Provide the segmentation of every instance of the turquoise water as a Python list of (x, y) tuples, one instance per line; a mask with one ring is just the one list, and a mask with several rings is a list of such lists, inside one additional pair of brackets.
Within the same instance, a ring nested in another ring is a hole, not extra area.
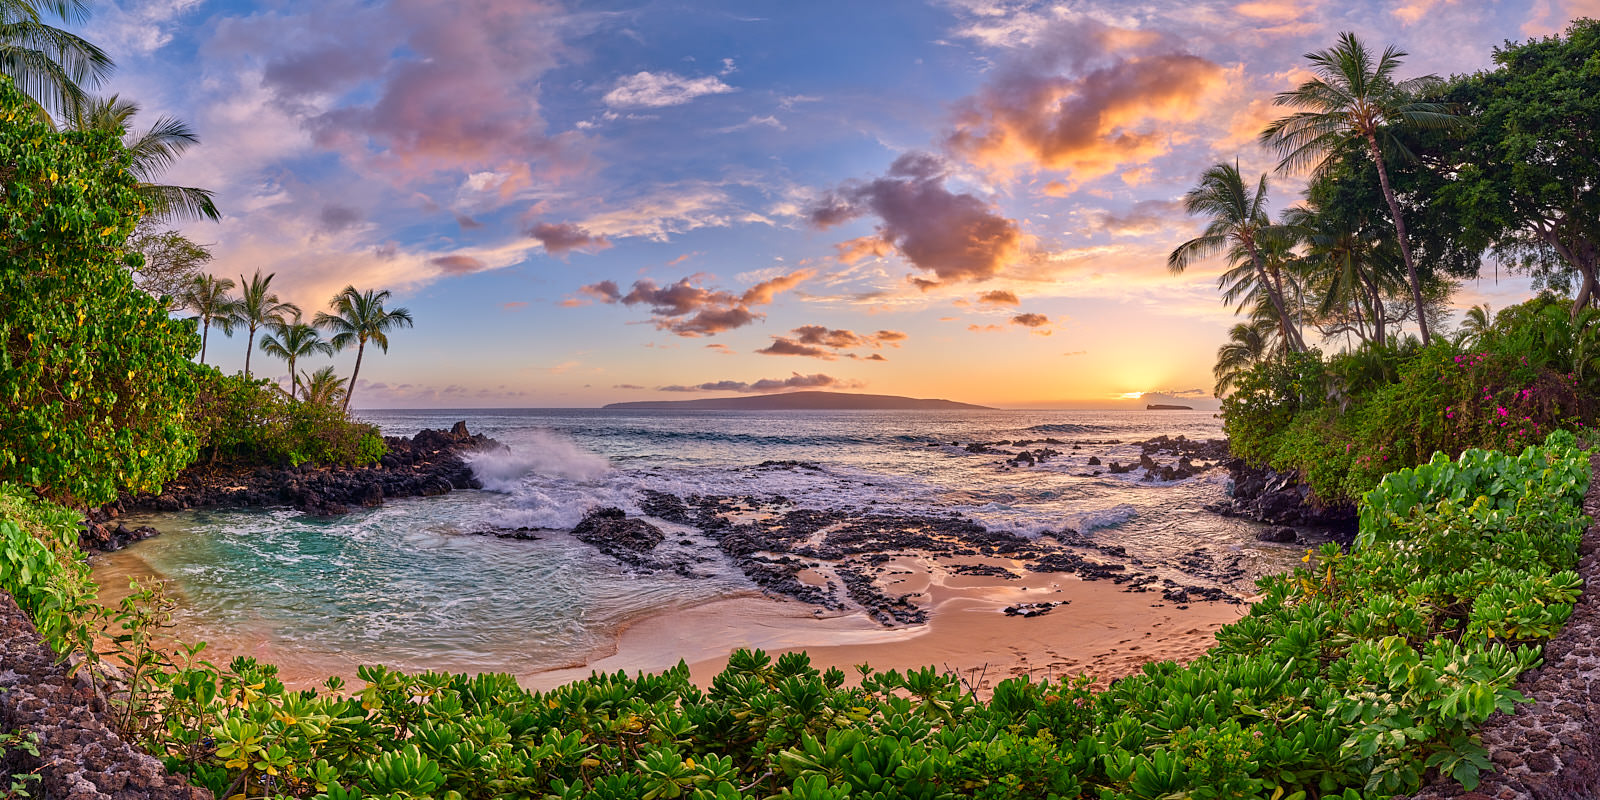
[[(474, 457), (474, 468), (487, 490), (401, 500), (329, 521), (289, 511), (189, 511), (140, 518), (165, 534), (95, 560), (102, 585), (124, 585), (128, 576), (152, 574), (168, 579), (179, 598), (178, 630), (279, 661), (303, 659), (323, 665), (381, 662), (412, 669), (534, 671), (578, 664), (609, 648), (618, 627), (658, 611), (751, 591), (753, 587), (695, 530), (669, 525), (666, 548), (699, 554), (702, 579), (629, 573), (566, 533), (590, 506), (615, 505), (636, 513), (640, 490), (787, 497), (803, 507), (915, 514), (960, 512), (992, 527), (1030, 534), (1070, 527), (1124, 547), (1157, 569), (1185, 579), (1177, 560), (1195, 548), (1241, 556), (1254, 573), (1281, 568), (1298, 554), (1254, 541), (1255, 526), (1209, 514), (1201, 506), (1223, 497), (1227, 475), (1221, 471), (1173, 484), (1145, 484), (1125, 476), (1080, 477), (1089, 457), (1137, 461), (1135, 442), (1158, 434), (1221, 435), (1218, 421), (1203, 412), (845, 412), (798, 413), (531, 411), (365, 412), (388, 433), (406, 435), (460, 421), (509, 445), (510, 451)], [(950, 444), (1047, 437), (1073, 442), (1120, 440), (1123, 445), (1086, 444), (1040, 467), (1011, 469), (996, 456), (976, 456)], [(506, 540), (474, 533), (497, 527), (542, 528), (539, 541)], [(774, 469), (761, 462), (804, 461), (819, 469)]]

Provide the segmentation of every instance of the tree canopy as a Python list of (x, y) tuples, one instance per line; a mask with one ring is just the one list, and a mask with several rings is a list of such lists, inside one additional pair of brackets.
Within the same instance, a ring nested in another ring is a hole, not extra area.
[(129, 235), (145, 212), (128, 153), (116, 136), (105, 132), (57, 132), (37, 114), (37, 105), (8, 79), (0, 78), (0, 245), (6, 253), (0, 260), (0, 478), (32, 486), (59, 498), (93, 504), (112, 501), (119, 490), (155, 490), (195, 457), (195, 436), (183, 422), (195, 391), (190, 360), (200, 341), (188, 323), (170, 318), (164, 305), (135, 286), (129, 270), (139, 268), (142, 256), (124, 249)]

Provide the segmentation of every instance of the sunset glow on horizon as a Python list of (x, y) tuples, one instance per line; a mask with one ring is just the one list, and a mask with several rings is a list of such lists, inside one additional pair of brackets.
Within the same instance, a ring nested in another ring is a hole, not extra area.
[[(224, 221), (184, 224), (183, 232), (215, 253), (206, 270), (220, 276), (276, 272), (275, 288), (312, 313), (344, 285), (391, 290), (417, 321), (362, 364), (357, 403), (367, 408), (560, 407), (810, 389), (942, 398), (1005, 408), (1128, 407), (1160, 397), (1211, 403), (1212, 364), (1236, 317), (1218, 298), (1219, 259), (1171, 275), (1166, 254), (1200, 229), (1180, 201), (1206, 165), (1236, 159), (1252, 179), (1277, 163), (1255, 140), (1264, 124), (1284, 112), (1271, 99), (1304, 79), (1303, 53), (1329, 46), (1341, 30), (1408, 51), (1403, 76), (1484, 70), (1501, 41), (1559, 32), (1575, 16), (1600, 16), (1600, 0), (1329, 2), (1034, 2), (1003, 0), (851, 3), (451, 0), (107, 0), (81, 30), (120, 64), (104, 91), (140, 102), (144, 126), (167, 114), (189, 121), (202, 140), (163, 179), (214, 190)], [(1454, 303), (1502, 306), (1528, 296), (1528, 280), (1502, 277), (1463, 286)], [(208, 351), (226, 372), (243, 366), (245, 340), (212, 336)], [(1296, 202), (1305, 176), (1272, 176), (1273, 213)]]

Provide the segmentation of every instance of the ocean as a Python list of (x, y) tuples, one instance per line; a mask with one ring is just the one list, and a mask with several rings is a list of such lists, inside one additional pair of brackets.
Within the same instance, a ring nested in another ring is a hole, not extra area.
[[(389, 501), (382, 507), (331, 519), (307, 517), (291, 510), (192, 511), (137, 517), (165, 534), (94, 560), (97, 576), (113, 600), (130, 577), (150, 575), (169, 581), (181, 638), (230, 643), (232, 651), (329, 667), (378, 662), (409, 669), (526, 672), (580, 666), (611, 648), (618, 630), (641, 617), (753, 592), (754, 586), (728, 559), (689, 529), (668, 525), (668, 547), (694, 551), (701, 577), (630, 571), (568, 533), (590, 507), (615, 506), (637, 515), (642, 492), (786, 499), (798, 508), (920, 516), (962, 515), (989, 528), (1033, 536), (1069, 529), (1127, 549), (1148, 570), (1192, 584), (1205, 581), (1184, 566), (1197, 550), (1227, 558), (1246, 572), (1224, 589), (1248, 595), (1252, 577), (1296, 563), (1303, 550), (1256, 541), (1257, 525), (1204, 510), (1226, 494), (1228, 474), (1220, 468), (1179, 482), (1144, 482), (1143, 473), (1091, 475), (1089, 460), (1138, 462), (1139, 442), (1160, 435), (1220, 438), (1220, 421), (1207, 411), (1023, 411), (797, 412), (564, 410), (366, 411), (360, 415), (394, 436), (461, 422), (508, 445), (507, 451), (475, 454), (470, 461), (485, 490)], [(1010, 466), (1004, 456), (974, 454), (970, 443), (1044, 439), (1062, 454), (1034, 466)], [(476, 534), (506, 528), (540, 529), (534, 542)]]

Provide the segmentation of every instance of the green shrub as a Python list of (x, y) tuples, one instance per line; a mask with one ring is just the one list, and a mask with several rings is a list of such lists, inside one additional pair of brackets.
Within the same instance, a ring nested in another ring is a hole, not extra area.
[(1584, 313), (1574, 324), (1568, 305), (1547, 297), (1503, 310), (1494, 325), (1467, 348), (1442, 339), (1425, 348), (1412, 345), (1399, 350), (1362, 350), (1325, 360), (1315, 351), (1261, 363), (1235, 381), (1235, 392), (1223, 401), (1225, 425), (1233, 452), (1246, 460), (1300, 473), (1319, 500), (1352, 503), (1390, 472), (1424, 463), (1440, 452), (1452, 457), (1474, 447), (1515, 452), (1542, 441), (1551, 430), (1581, 430), (1595, 423), (1600, 373), (1591, 354), (1600, 355), (1600, 314)]
[(141, 255), (124, 252), (123, 244), (143, 212), (127, 153), (113, 133), (56, 133), (8, 78), (0, 78), (0, 240), (7, 254), (0, 261), (0, 480), (28, 485), (64, 501), (99, 504), (114, 500), (119, 491), (154, 491), (195, 458), (195, 441), (183, 418), (195, 392), (186, 361), (200, 344), (189, 325), (169, 318), (164, 304), (135, 288), (129, 268), (139, 266)]
[(201, 444), (202, 458), (246, 465), (298, 465), (307, 461), (321, 465), (364, 466), (378, 461), (388, 451), (376, 426), (354, 421), (339, 406), (294, 399), (267, 380), (224, 375), (211, 367), (196, 367), (200, 388), (193, 423)]

